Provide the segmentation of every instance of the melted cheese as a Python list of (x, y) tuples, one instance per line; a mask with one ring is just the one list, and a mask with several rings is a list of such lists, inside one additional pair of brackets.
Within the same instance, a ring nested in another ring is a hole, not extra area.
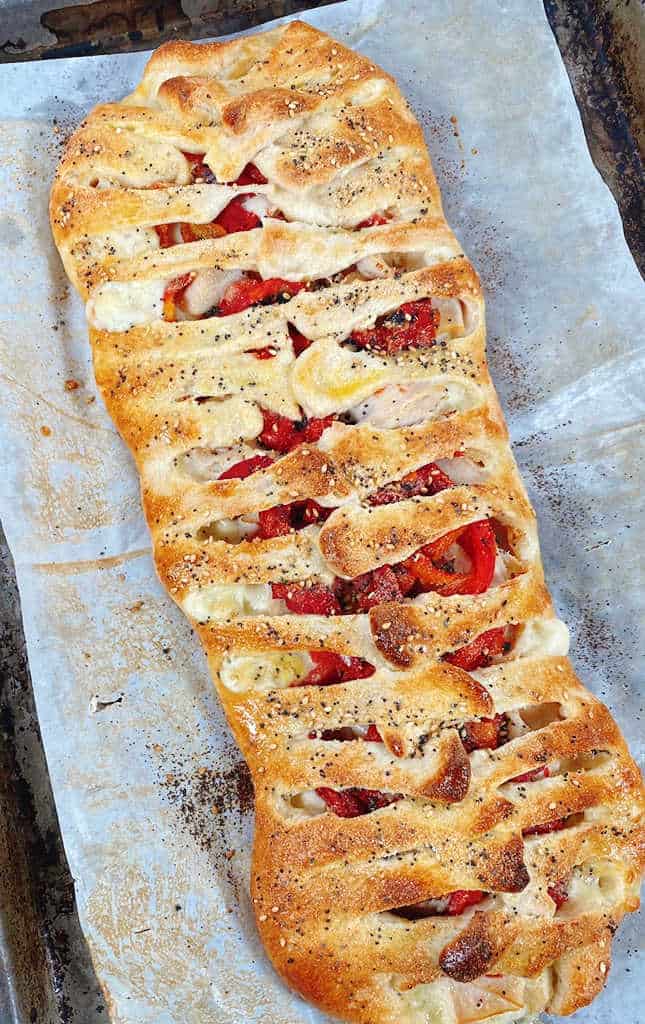
[(525, 623), (515, 644), (513, 652), (514, 657), (532, 657), (567, 656), (569, 648), (569, 630), (565, 623), (555, 618), (537, 618), (529, 620)]
[(218, 304), (230, 284), (240, 279), (243, 275), (240, 271), (224, 271), (214, 267), (198, 272), (193, 281), (185, 291), (182, 305), (191, 317), (200, 317)]
[(266, 584), (219, 584), (205, 587), (198, 591), (191, 591), (181, 603), (184, 611), (192, 619), (201, 622), (211, 619), (228, 620), (241, 616), (274, 615), (284, 612), (284, 602), (272, 599), (270, 586)]
[(164, 282), (159, 280), (146, 281), (108, 282), (101, 285), (94, 291), (86, 306), (86, 312), (89, 323), (96, 329), (112, 332), (121, 332), (161, 317), (163, 305)]
[(292, 796), (289, 802), (289, 808), (293, 811), (299, 812), (296, 816), (309, 818), (319, 816), (327, 812), (327, 807), (323, 799), (313, 790), (306, 790)]
[(229, 655), (225, 656), (220, 667), (220, 677), (223, 684), (230, 690), (237, 693), (244, 693), (251, 690), (263, 692), (287, 687), (292, 683), (304, 677), (309, 670), (311, 662), (307, 654), (293, 653), (277, 653), (267, 652), (259, 656)]
[(339, 345), (332, 339), (325, 339), (310, 347), (295, 361), (291, 375), (291, 385), (296, 398), (308, 415), (320, 417), (345, 410), (370, 395), (397, 371), (362, 353), (356, 353)]
[[(225, 518), (211, 523), (200, 529), (198, 536), (200, 540), (208, 538), (225, 541), (231, 544), (238, 544), (255, 533), (257, 529), (257, 517), (250, 515), (245, 519), (233, 519)], [(252, 521), (254, 517), (256, 521)]]

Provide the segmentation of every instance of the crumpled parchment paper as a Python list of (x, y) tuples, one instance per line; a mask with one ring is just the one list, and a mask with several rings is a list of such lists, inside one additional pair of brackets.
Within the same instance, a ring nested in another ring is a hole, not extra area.
[[(314, 1024), (323, 1018), (286, 990), (269, 966), (255, 933), (247, 890), (252, 817), (249, 781), (214, 695), (199, 644), (155, 579), (134, 470), (94, 388), (82, 305), (68, 285), (48, 232), (48, 189), (66, 135), (95, 103), (121, 97), (139, 81), (145, 53), (2, 66), (0, 95), (3, 265), (0, 337), (1, 511), (16, 564), (37, 709), (80, 914), (113, 1022), (120, 1024)], [(637, 674), (639, 627), (643, 620), (642, 509), (638, 462), (644, 406), (643, 287), (624, 240), (617, 207), (591, 162), (570, 86), (539, 0), (451, 0), (398, 4), (377, 0), (352, 0), (305, 16), (394, 73), (425, 129), (450, 221), (482, 276), (487, 295), (490, 360), (522, 469), (539, 516), (545, 565), (559, 611), (572, 627), (572, 656), (583, 678), (613, 709), (637, 756), (643, 749)], [(637, 922), (632, 918), (621, 930), (609, 989), (578, 1018), (581, 1024), (635, 1024), (642, 1019), (635, 958)]]

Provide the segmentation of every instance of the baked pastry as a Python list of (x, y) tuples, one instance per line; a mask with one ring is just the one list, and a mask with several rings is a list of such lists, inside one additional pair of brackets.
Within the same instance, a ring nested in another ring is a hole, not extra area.
[(51, 195), (52, 228), (66, 271), (86, 303), (97, 380), (113, 419), (136, 460), (159, 575), (202, 639), (225, 711), (254, 778), (257, 820), (252, 889), (259, 930), (277, 970), (303, 996), (343, 1020), (368, 1024), (461, 1024), (526, 1022), (543, 1009), (565, 1015), (588, 1003), (602, 987), (609, 971), (611, 936), (625, 912), (636, 909), (643, 860), (642, 781), (611, 714), (578, 681), (567, 658), (567, 628), (556, 618), (544, 583), (535, 520), (508, 445), (507, 432), (485, 362), (484, 304), (478, 278), (446, 223), (420, 128), (389, 75), (304, 22), (218, 45), (166, 44), (153, 55), (133, 95), (95, 109), (67, 145)]

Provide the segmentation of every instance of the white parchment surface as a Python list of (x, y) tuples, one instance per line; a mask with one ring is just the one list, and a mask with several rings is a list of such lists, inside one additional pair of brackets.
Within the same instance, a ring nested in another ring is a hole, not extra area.
[[(136, 85), (147, 55), (132, 54), (0, 67), (2, 300), (0, 307), (0, 511), (16, 563), (33, 683), (48, 763), (82, 922), (113, 1020), (119, 1024), (319, 1024), (323, 1019), (286, 990), (270, 969), (255, 933), (247, 893), (251, 817), (248, 781), (217, 704), (197, 640), (155, 579), (133, 466), (95, 391), (81, 303), (69, 288), (50, 238), (47, 215), (48, 191), (64, 138), (93, 104), (119, 98)], [(574, 663), (591, 688), (610, 704), (638, 757), (643, 748), (637, 658), (643, 623), (642, 498), (637, 462), (642, 453), (645, 363), (642, 342), (645, 291), (623, 237), (618, 209), (591, 162), (566, 74), (539, 0), (436, 0), (414, 3), (349, 1), (306, 16), (395, 74), (424, 127), (450, 221), (484, 280), (488, 304), (489, 356), (520, 463), (539, 517), (546, 570), (559, 612), (571, 624)], [(638, 1024), (643, 1020), (637, 962), (638, 924), (634, 918), (621, 929), (610, 985), (595, 1005), (575, 1017), (582, 1024)]]

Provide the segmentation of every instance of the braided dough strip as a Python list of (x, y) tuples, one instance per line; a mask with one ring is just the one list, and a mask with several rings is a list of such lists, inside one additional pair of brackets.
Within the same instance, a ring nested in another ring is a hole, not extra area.
[[(69, 142), (51, 193), (51, 226), (68, 275), (86, 302), (96, 376), (108, 409), (136, 461), (160, 579), (197, 628), (230, 723), (254, 777), (257, 814), (252, 890), (259, 930), (278, 972), (308, 999), (344, 1020), (368, 1024), (516, 1023), (542, 1010), (568, 1015), (594, 998), (607, 977), (612, 933), (625, 913), (636, 909), (643, 862), (643, 784), (611, 714), (579, 683), (566, 656), (566, 630), (555, 617), (543, 576), (534, 516), (508, 446), (505, 423), (486, 367), (484, 305), (478, 278), (448, 226), (420, 128), (392, 79), (369, 61), (300, 21), (269, 32), (220, 44), (167, 43), (153, 55), (133, 95), (95, 109)], [(332, 584), (403, 560), (446, 533), (485, 518), (494, 518), (508, 539), (507, 571), (482, 594), (422, 595), (339, 616), (289, 613), (270, 585)], [(236, 313), (171, 320), (163, 313), (168, 286), (183, 275), (208, 285), (243, 274), (318, 284)], [(429, 299), (440, 312), (437, 343), (395, 354), (348, 345), (346, 339), (406, 304)], [(225, 469), (256, 452), (265, 409), (289, 418), (336, 416), (317, 442), (303, 444), (244, 478), (219, 478)], [(480, 468), (479, 476), (437, 493), (373, 507), (368, 498), (385, 485), (456, 453)], [(284, 219), (262, 215), (256, 228), (159, 247), (175, 224), (208, 225), (251, 192)], [(323, 523), (266, 539), (245, 539), (264, 510), (310, 498), (333, 510)], [(324, 686), (299, 686), (317, 650), (366, 659), (373, 675)], [(492, 629), (512, 630), (512, 650), (486, 667), (467, 671), (442, 659)], [(379, 791), (398, 799), (356, 818), (337, 817), (315, 794), (322, 787)], [(465, 724), (495, 716), (520, 725), (499, 747), (470, 750), (462, 740)], [(400, 913), (460, 891), (485, 891), (485, 899), (459, 915)], [(251, 162), (260, 173), (252, 189), (235, 181)], [(293, 327), (313, 343), (297, 356), (290, 337)], [(550, 895), (565, 878), (569, 889), (563, 905)], [(214, 180), (195, 179), (194, 166), (201, 159)], [(375, 725), (379, 743), (364, 732)]]

